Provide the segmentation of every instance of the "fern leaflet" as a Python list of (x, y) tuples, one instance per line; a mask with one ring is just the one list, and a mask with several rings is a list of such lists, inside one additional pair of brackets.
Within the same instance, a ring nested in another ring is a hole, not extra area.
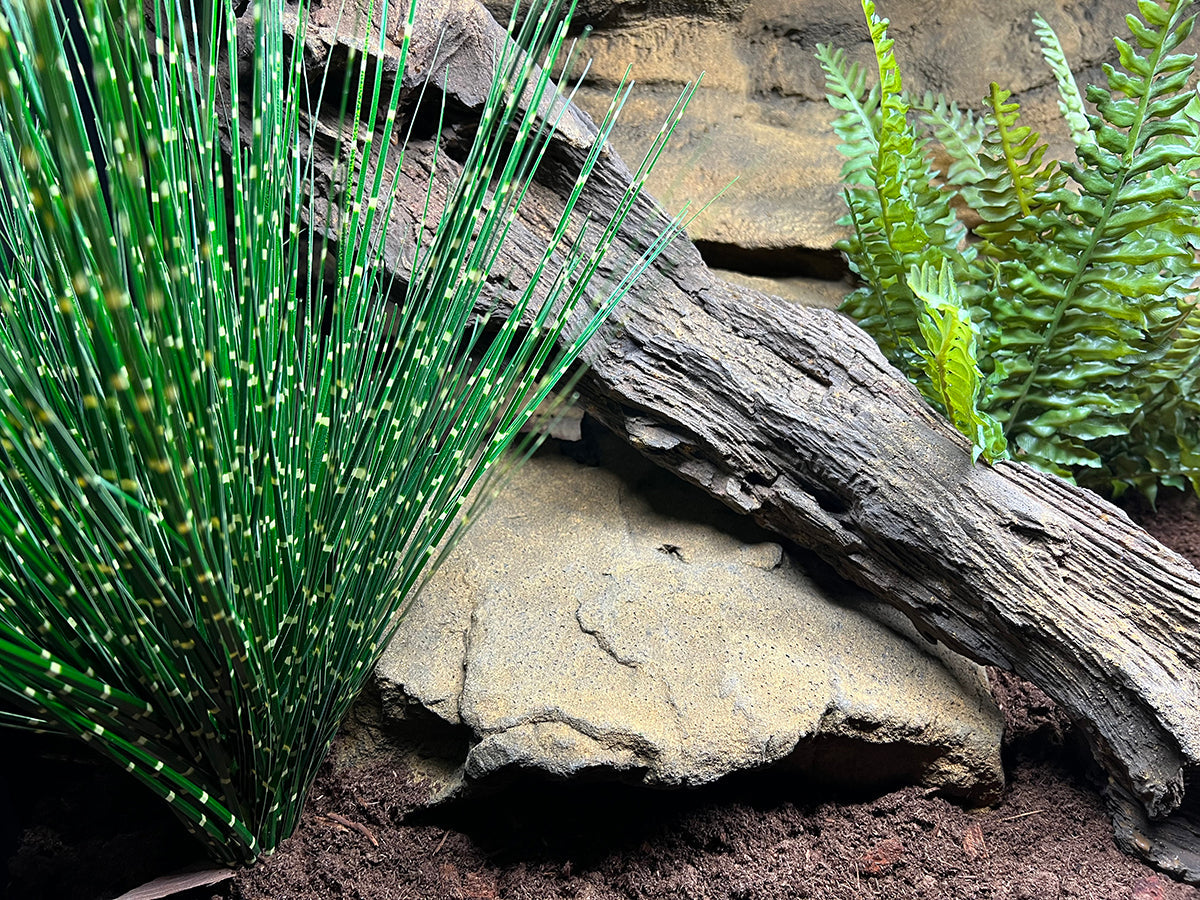
[(940, 407), (954, 426), (972, 441), (972, 461), (982, 456), (988, 463), (1007, 456), (1005, 439), (1000, 423), (979, 408), (981, 392), (984, 385), (977, 358), (978, 331), (962, 301), (950, 266), (944, 263), (939, 271), (927, 264), (921, 269), (912, 269), (908, 282), (923, 305), (917, 322), (925, 347), (918, 349), (928, 379), (923, 389), (927, 399)]
[(1041, 43), (1042, 55), (1055, 78), (1059, 91), (1059, 108), (1069, 129), (1073, 144), (1078, 145), (1092, 140), (1085, 112), (1084, 103), (1073, 74), (1057, 35), (1045, 19), (1039, 14), (1034, 14), (1035, 32)]
[[(873, 127), (873, 140), (857, 139), (853, 151), (872, 154), (866, 166), (851, 169), (862, 174), (862, 181), (852, 182), (846, 195), (855, 234), (841, 245), (854, 269), (872, 286), (852, 293), (846, 307), (892, 357), (903, 360), (907, 369), (916, 366), (919, 358), (910, 343), (899, 336), (917, 334), (917, 301), (906, 280), (910, 269), (927, 263), (939, 267), (948, 259), (958, 268), (965, 266), (958, 248), (966, 233), (950, 207), (947, 194), (935, 185), (936, 174), (925, 153), (925, 144), (908, 120), (909, 106), (903, 94), (900, 71), (892, 51), (893, 42), (887, 35), (887, 22), (876, 15), (873, 0), (861, 0), (870, 27), (879, 71), (878, 108), (860, 101), (854, 111), (863, 126)], [(844, 58), (827, 51), (823, 56), (832, 98), (850, 107), (847, 91), (870, 100), (860, 68), (846, 68)]]

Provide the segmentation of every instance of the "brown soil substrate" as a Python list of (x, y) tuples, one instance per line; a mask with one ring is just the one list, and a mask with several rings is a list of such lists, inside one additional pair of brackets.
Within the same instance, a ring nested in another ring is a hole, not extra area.
[[(457, 900), (566, 900), (771, 900), (775, 898), (973, 900), (1200, 900), (1200, 889), (1177, 883), (1115, 849), (1105, 808), (1091, 782), (1091, 767), (1071, 726), (1042, 692), (1001, 673), (993, 673), (997, 696), (1006, 713), (1010, 788), (999, 807), (971, 811), (917, 787), (870, 798), (822, 797), (811, 784), (769, 774), (731, 780), (707, 790), (679, 794), (599, 784), (522, 783), (489, 798), (434, 811), (412, 813), (420, 792), (391, 767), (382, 764), (336, 772), (327, 764), (306, 808), (300, 829), (273, 857), (219, 885), (177, 895), (188, 900)], [(25, 828), (7, 836), (16, 851), (0, 874), (0, 896), (32, 900), (100, 900), (186, 862), (193, 848), (153, 801), (131, 796), (103, 765), (81, 760), (62, 745), (9, 745), (0, 749), (14, 808)], [(1155, 517), (1141, 509), (1144, 524), (1158, 537), (1200, 563), (1200, 502), (1168, 493)], [(4, 786), (0, 780), (0, 842), (4, 839)]]
[(641, 798), (604, 791), (561, 790), (556, 798), (519, 796), (422, 823), (399, 824), (389, 813), (388, 772), (377, 770), (325, 778), (317, 790), (300, 833), (272, 859), (240, 876), (220, 897), (250, 900), (297, 900), (316, 897), (381, 898), (488, 898), (620, 900), (785, 900), (789, 898), (1037, 898), (1199, 898), (1200, 892), (1157, 874), (1115, 850), (1108, 821), (1097, 797), (1052, 763), (1018, 765), (1004, 805), (973, 813), (913, 787), (862, 803), (772, 799), (762, 784), (736, 798), (725, 791), (685, 799)]

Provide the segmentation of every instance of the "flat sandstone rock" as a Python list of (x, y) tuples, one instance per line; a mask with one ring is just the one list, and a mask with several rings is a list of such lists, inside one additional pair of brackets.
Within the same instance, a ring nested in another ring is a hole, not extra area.
[(980, 669), (924, 641), (900, 635), (906, 624), (864, 595), (827, 574), (816, 583), (801, 563), (742, 519), (661, 470), (627, 457), (623, 476), (546, 452), (520, 470), (439, 571), (409, 614), (376, 672), (386, 713), (413, 721), (413, 703), (470, 732), (457, 771), (442, 769), (431, 795), (439, 800), (502, 770), (530, 769), (561, 777), (596, 769), (657, 786), (699, 786), (731, 773), (777, 763), (818, 781), (864, 788), (916, 781), (980, 803), (995, 799), (1004, 785), (999, 749), (1003, 724)]

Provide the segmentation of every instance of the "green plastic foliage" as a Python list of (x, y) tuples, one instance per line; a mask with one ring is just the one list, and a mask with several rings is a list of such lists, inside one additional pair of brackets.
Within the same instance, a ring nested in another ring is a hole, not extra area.
[(827, 98), (831, 106), (841, 112), (833, 121), (834, 131), (843, 142), (838, 149), (846, 158), (841, 174), (843, 182), (848, 185), (871, 185), (870, 168), (878, 152), (880, 91), (878, 83), (872, 85), (865, 69), (857, 62), (847, 64), (844, 50), (827, 45), (817, 44), (817, 56), (826, 74), (830, 91)]
[(973, 462), (982, 456), (989, 462), (1006, 457), (1006, 442), (1000, 423), (979, 409), (978, 404), (983, 385), (982, 376), (977, 366), (977, 330), (959, 295), (950, 266), (945, 263), (938, 272), (927, 264), (922, 270), (913, 269), (909, 275), (909, 284), (922, 305), (917, 322), (924, 345), (916, 349), (923, 362), (926, 378), (924, 390), (927, 398), (943, 411), (954, 426), (973, 441)]
[(1072, 140), (1077, 145), (1091, 141), (1092, 137), (1087, 120), (1082, 96), (1079, 91), (1075, 78), (1057, 35), (1049, 24), (1040, 14), (1034, 14), (1035, 33), (1039, 39), (1043, 57), (1055, 78), (1059, 92), (1059, 108), (1069, 129)]
[(950, 207), (948, 196), (934, 185), (937, 175), (925, 153), (925, 142), (908, 120), (909, 104), (902, 90), (900, 71), (886, 33), (887, 22), (876, 17), (872, 0), (864, 0), (863, 7), (869, 21), (878, 64), (879, 88), (866, 88), (866, 76), (857, 66), (845, 67), (843, 53), (820, 46), (817, 55), (829, 76), (831, 104), (844, 112), (834, 123), (850, 161), (846, 166), (848, 218), (855, 234), (844, 247), (853, 267), (865, 283), (847, 299), (847, 309), (875, 336), (889, 356), (903, 360), (907, 369), (920, 365), (909, 337), (917, 332), (918, 303), (907, 281), (908, 271), (929, 264), (938, 269), (946, 258), (959, 258), (958, 247), (965, 233)]
[(983, 176), (974, 185), (972, 207), (983, 221), (975, 230), (978, 235), (987, 239), (983, 255), (991, 260), (1006, 259), (1012, 256), (1009, 242), (1015, 237), (1035, 238), (1028, 219), (1032, 212), (1038, 193), (1046, 188), (1052, 170), (1044, 168), (1042, 162), (1047, 146), (1039, 142), (1039, 135), (1020, 122), (1020, 108), (1016, 102), (1010, 102), (1010, 93), (993, 83), (985, 100), (984, 126), (985, 135), (976, 159)]
[[(1076, 146), (1074, 161), (1047, 162), (1038, 134), (1020, 121), (1020, 109), (1007, 92), (994, 84), (984, 102), (982, 139), (975, 140), (974, 119), (935, 97), (916, 104), (916, 120), (952, 159), (948, 172), (933, 178), (915, 163), (866, 166), (871, 178), (851, 183), (847, 196), (854, 235), (842, 246), (865, 283), (843, 305), (929, 397), (944, 406), (929, 389), (930, 324), (888, 314), (884, 300), (916, 295), (911, 273), (937, 271), (942, 285), (948, 272), (978, 333), (973, 360), (986, 377), (976, 406), (1002, 425), (1011, 456), (1115, 494), (1132, 485), (1153, 498), (1158, 485), (1197, 485), (1195, 422), (1196, 314), (1197, 157), (1200, 146), (1196, 95), (1186, 88), (1196, 57), (1178, 50), (1191, 33), (1194, 17), (1184, 14), (1192, 0), (1140, 0), (1137, 14), (1126, 17), (1133, 41), (1115, 39), (1120, 64), (1104, 66), (1106, 87), (1089, 86), (1085, 95), (1097, 112), (1087, 113), (1055, 34), (1040, 16), (1034, 26), (1060, 90), (1061, 106)], [(850, 116), (847, 91), (858, 91), (865, 112), (860, 129), (873, 135), (844, 143), (843, 152), (881, 161), (886, 131), (900, 132), (903, 98), (888, 99), (900, 87), (892, 47), (869, 1), (864, 3), (881, 72), (881, 113), (872, 111), (866, 82), (845, 77), (844, 57), (823, 47), (817, 54), (827, 71), (831, 103)], [(950, 246), (934, 231), (924, 252), (915, 247), (907, 232), (868, 214), (877, 205), (890, 210), (896, 197), (907, 197), (918, 221), (939, 219), (951, 197), (976, 214), (975, 240)], [(954, 422), (986, 457), (976, 425), (961, 417)], [(894, 263), (902, 257), (908, 264), (898, 277)]]
[(922, 98), (910, 100), (911, 109), (935, 140), (948, 150), (949, 165), (945, 173), (939, 173), (941, 183), (954, 186), (970, 196), (969, 189), (984, 177), (978, 157), (985, 135), (985, 120), (969, 110), (960, 110), (942, 96), (927, 92)]
[[(681, 227), (676, 222), (604, 284), (592, 282), (687, 99), (676, 107), (610, 221), (568, 228), (628, 88), (622, 88), (582, 166), (530, 284), (516, 286), (512, 314), (486, 313), (488, 278), (566, 102), (549, 76), (568, 34), (561, 4), (549, 3), (510, 28), (530, 55), (498, 46), (498, 68), (460, 176), (401, 283), (386, 278), (383, 256), (404, 146), (397, 115), (415, 8), (368, 3), (361, 55), (350, 60), (340, 101), (345, 117), (331, 195), (312, 166), (317, 108), (339, 108), (305, 66), (303, 41), (285, 39), (285, 15), (304, 29), (307, 6), (259, 0), (240, 25), (231, 0), (198, 7), (184, 0), (79, 0), (87, 48), (70, 43), (61, 0), (0, 0), (0, 181), (9, 200), (0, 207), (0, 702), (0, 723), (63, 733), (86, 741), (164, 799), (218, 861), (245, 863), (273, 850), (294, 828), (319, 764), (403, 613), (469, 511), (468, 500), (619, 299)], [(308, 227), (333, 212), (328, 234)], [(385, 60), (394, 36), (401, 58)]]

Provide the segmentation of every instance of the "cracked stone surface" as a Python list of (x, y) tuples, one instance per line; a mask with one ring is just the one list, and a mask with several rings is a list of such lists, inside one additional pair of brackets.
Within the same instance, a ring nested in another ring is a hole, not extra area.
[(433, 796), (452, 794), (500, 772), (530, 769), (561, 777), (600, 770), (659, 786), (700, 785), (738, 771), (774, 765), (824, 782), (866, 787), (920, 782), (981, 803), (994, 798), (1003, 786), (1000, 752), (1002, 721), (979, 668), (915, 636), (904, 619), (826, 573), (817, 581), (805, 568), (813, 563), (785, 551), (748, 522), (666, 473), (627, 455), (618, 461), (621, 474), (544, 452), (521, 469), (451, 555), (405, 619), (377, 672), (385, 713), (410, 723), (438, 719), (467, 733), (466, 749)]

